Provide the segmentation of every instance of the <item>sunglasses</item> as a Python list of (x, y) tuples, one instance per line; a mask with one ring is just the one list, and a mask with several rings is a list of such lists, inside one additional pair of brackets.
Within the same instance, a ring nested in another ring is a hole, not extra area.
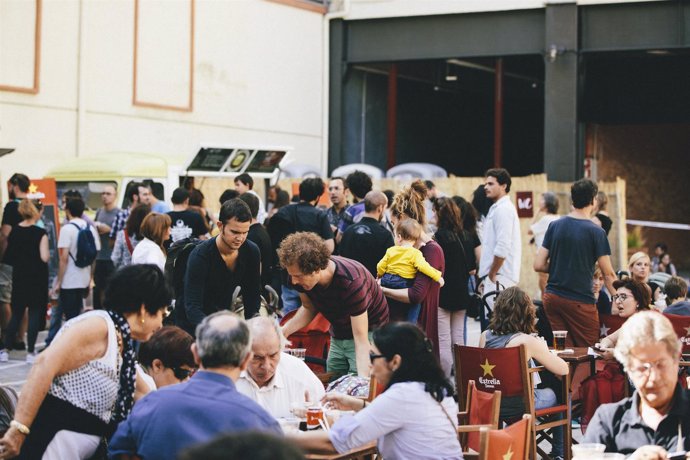
[(372, 365), (373, 365), (375, 360), (379, 358), (386, 358), (386, 356), (382, 354), (376, 354), (370, 351), (369, 354), (369, 358)]
[(198, 369), (186, 369), (178, 367), (174, 367), (172, 368), (175, 378), (182, 381), (186, 380), (190, 378), (194, 375), (197, 370)]

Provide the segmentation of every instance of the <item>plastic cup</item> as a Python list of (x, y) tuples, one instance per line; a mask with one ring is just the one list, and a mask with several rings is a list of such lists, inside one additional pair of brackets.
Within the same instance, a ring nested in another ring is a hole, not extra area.
[(580, 443), (572, 446), (573, 460), (581, 460), (590, 459), (604, 452), (606, 447), (604, 444), (592, 443)]
[(300, 420), (297, 418), (279, 418), (278, 421), (285, 435), (296, 434), (299, 432), (299, 428)]
[(565, 350), (565, 344), (567, 333), (567, 331), (563, 330), (559, 330), (557, 331), (553, 331), (553, 345), (555, 350), (560, 351)]

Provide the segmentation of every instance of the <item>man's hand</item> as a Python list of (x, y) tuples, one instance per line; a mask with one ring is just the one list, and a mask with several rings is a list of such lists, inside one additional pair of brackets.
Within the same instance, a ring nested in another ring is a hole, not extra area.
[(661, 447), (652, 445), (649, 445), (638, 448), (627, 460), (668, 460), (668, 454), (666, 450)]

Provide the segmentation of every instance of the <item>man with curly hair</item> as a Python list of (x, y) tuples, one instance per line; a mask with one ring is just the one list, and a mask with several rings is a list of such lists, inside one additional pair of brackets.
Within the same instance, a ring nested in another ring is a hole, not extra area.
[(327, 361), (327, 371), (339, 376), (348, 373), (356, 373), (361, 376), (368, 376), (369, 370), (370, 332), (388, 323), (389, 315), (387, 302), (380, 287), (369, 271), (360, 263), (343, 257), (332, 256), (324, 241), (315, 234), (307, 232), (299, 232), (289, 236), (281, 243), (278, 253), (281, 266), (287, 270), (290, 286), (299, 292), (301, 305), (295, 316), (284, 325), (283, 332), (286, 337), (307, 326), (319, 312), (331, 322), (331, 345)]

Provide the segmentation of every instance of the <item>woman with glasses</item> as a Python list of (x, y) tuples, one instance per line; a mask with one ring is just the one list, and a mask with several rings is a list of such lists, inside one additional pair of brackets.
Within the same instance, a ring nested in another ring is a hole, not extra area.
[(22, 390), (11, 427), (0, 441), (0, 459), (19, 457), (23, 459), (84, 459), (93, 457), (103, 440), (111, 435), (119, 422), (128, 416), (132, 408), (136, 376), (134, 341), (145, 342), (162, 326), (163, 319), (168, 313), (172, 294), (161, 270), (154, 265), (133, 265), (119, 270), (113, 275), (105, 292), (104, 301), (105, 310), (94, 310), (76, 317), (64, 324), (49, 347), (38, 356)]
[(373, 343), (370, 354), (371, 374), (387, 390), (371, 402), (343, 394), (327, 393), (322, 401), (328, 407), (343, 410), (356, 411), (355, 415), (344, 416), (335, 423), (331, 430), (306, 433), (290, 438), (309, 452), (342, 453), (376, 440), (379, 452), (384, 459), (461, 459), (462, 455), (457, 436), (457, 406), (453, 399), (453, 387), (446, 378), (437, 358), (433, 353), (431, 343), (417, 326), (410, 323), (390, 323), (373, 332)]
[(616, 358), (624, 367), (635, 389), (632, 396), (615, 403), (600, 405), (588, 426), (583, 443), (604, 443), (607, 452), (625, 453), (628, 459), (643, 459), (660, 460), (670, 458), (686, 458), (685, 452), (690, 451), (690, 391), (681, 388), (678, 382), (678, 375), (681, 346), (677, 336), (669, 320), (657, 312), (647, 311), (634, 315), (621, 327), (614, 353)]
[(180, 328), (173, 326), (166, 326), (154, 333), (149, 340), (140, 345), (138, 355), (138, 375), (147, 386), (140, 385), (138, 380), (136, 399), (143, 397), (146, 393), (166, 386), (183, 382), (192, 376), (197, 369), (191, 349), (194, 340), (192, 336)]
[[(627, 319), (636, 313), (643, 310), (649, 310), (651, 297), (647, 285), (639, 281), (629, 278), (616, 281), (612, 284), (617, 291), (612, 297), (612, 304), (611, 309), (613, 314)], [(605, 359), (612, 360), (614, 356), (613, 350), (617, 343), (620, 331), (619, 329), (606, 337), (601, 339), (599, 346), (595, 350)]]

